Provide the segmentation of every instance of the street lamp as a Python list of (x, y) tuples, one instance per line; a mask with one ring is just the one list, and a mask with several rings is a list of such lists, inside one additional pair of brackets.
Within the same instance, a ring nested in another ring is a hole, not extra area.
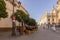
[(12, 22), (12, 36), (15, 36), (16, 35), (15, 30), (16, 25), (15, 20), (16, 19), (14, 15), (14, 0), (13, 1), (13, 11)]

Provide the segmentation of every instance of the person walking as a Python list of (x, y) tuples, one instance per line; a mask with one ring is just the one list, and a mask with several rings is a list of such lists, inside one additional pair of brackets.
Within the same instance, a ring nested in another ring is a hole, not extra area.
[(53, 23), (52, 30), (55, 31), (56, 31), (55, 23), (54, 25)]

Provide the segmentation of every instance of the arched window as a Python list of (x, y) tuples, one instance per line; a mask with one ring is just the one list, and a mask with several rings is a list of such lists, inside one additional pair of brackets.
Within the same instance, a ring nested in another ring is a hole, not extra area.
[(54, 19), (51, 20), (54, 21)]

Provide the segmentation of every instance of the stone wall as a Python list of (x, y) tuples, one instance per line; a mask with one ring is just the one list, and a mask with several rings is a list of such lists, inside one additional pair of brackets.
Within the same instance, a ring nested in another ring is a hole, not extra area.
[[(12, 23), (11, 16), (13, 12), (13, 4), (9, 1), (11, 0), (3, 0), (5, 1), (7, 10), (6, 10), (8, 13), (8, 17), (4, 19), (2, 18), (1, 17), (0, 24), (0, 28), (12, 28)], [(18, 1), (15, 1), (16, 5), (15, 7), (14, 5), (14, 11), (15, 13), (17, 9), (22, 10), (27, 14), (28, 14), (27, 10), (21, 5), (20, 7), (17, 6), (21, 4), (18, 4)], [(16, 24), (18, 25), (18, 21)]]

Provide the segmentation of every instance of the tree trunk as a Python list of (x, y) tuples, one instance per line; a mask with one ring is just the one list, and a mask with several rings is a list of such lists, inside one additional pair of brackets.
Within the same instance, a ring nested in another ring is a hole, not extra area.
[(19, 21), (19, 25), (20, 27), (20, 23)]
[(1, 17), (0, 20), (1, 22)]

